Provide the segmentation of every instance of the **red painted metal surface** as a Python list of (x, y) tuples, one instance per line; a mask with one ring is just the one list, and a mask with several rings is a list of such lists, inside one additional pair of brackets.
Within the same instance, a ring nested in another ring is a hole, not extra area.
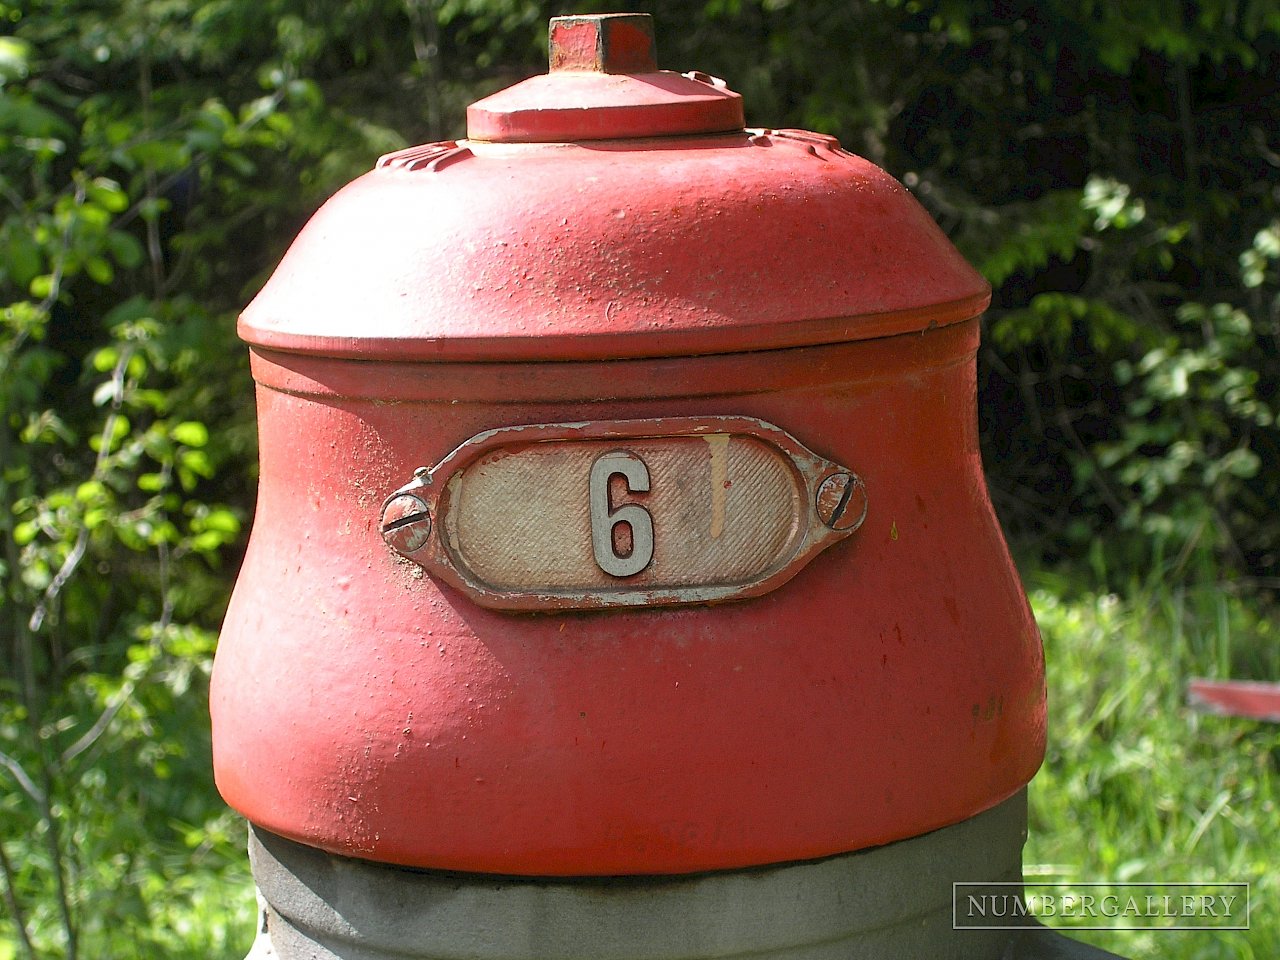
[[(974, 358), (986, 288), (907, 193), (887, 175), (816, 134), (737, 134), (570, 144), (460, 143), (403, 153), (345, 189), (308, 226), (241, 322), (257, 378), (262, 466), (257, 519), (217, 654), (212, 693), (216, 779), (227, 801), (265, 829), (336, 852), (420, 867), (532, 875), (678, 873), (804, 859), (883, 844), (962, 820), (1007, 798), (1031, 778), (1044, 752), (1044, 698), (1040, 641), (986, 495), (976, 440)], [(393, 551), (383, 539), (381, 505), (414, 474), (485, 431), (522, 424), (746, 417), (777, 425), (821, 458), (854, 468), (865, 483), (866, 522), (767, 595), (720, 605), (517, 614), (488, 609)]]
[(1280, 723), (1280, 683), (1257, 681), (1214, 681), (1194, 678), (1188, 685), (1188, 699), (1192, 707), (1214, 713)]
[[(566, 144), (485, 144), (469, 141), (394, 156), (338, 193), (314, 217), (239, 323), (243, 338), (262, 347), (343, 357), (398, 360), (593, 359), (767, 349), (889, 335), (953, 323), (977, 315), (987, 304), (990, 291), (903, 187), (875, 166), (840, 149), (833, 139), (796, 131)], [(420, 170), (405, 168), (431, 157)]]

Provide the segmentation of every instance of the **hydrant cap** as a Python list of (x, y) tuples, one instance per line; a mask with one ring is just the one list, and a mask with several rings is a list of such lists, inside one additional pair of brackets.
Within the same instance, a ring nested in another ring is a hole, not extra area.
[(646, 14), (601, 14), (552, 18), (549, 30), (549, 73), (522, 82), (469, 106), (467, 113), (469, 139), (494, 142), (558, 142), (715, 133), (741, 130), (745, 122), (741, 97), (714, 78), (699, 73), (681, 74), (657, 69), (652, 19)]

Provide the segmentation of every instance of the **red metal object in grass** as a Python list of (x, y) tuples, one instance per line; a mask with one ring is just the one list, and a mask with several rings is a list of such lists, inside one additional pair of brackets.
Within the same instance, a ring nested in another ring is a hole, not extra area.
[(1193, 707), (1208, 712), (1280, 723), (1280, 683), (1255, 681), (1215, 681), (1203, 679), (1192, 679), (1188, 686), (1188, 701)]
[[(240, 322), (258, 384), (261, 476), (256, 524), (220, 641), (212, 688), (216, 776), (227, 802), (266, 830), (338, 853), (418, 867), (528, 875), (672, 874), (807, 859), (884, 844), (961, 821), (1008, 798), (1028, 781), (1042, 760), (1045, 716), (1041, 643), (987, 497), (976, 440), (974, 356), (989, 291), (901, 184), (821, 134), (741, 129), (740, 100), (711, 81), (652, 71), (633, 18), (584, 18), (552, 33), (553, 73), (472, 106), (470, 139), (401, 150), (337, 194), (309, 223)], [(657, 605), (630, 603), (643, 588), (656, 591)]]

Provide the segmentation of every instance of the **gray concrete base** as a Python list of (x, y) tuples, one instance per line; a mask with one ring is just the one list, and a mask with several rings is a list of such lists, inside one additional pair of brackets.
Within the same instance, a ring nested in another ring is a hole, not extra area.
[(331, 855), (253, 828), (249, 853), (264, 906), (263, 928), (247, 960), (677, 960), (916, 960), (1103, 960), (1114, 957), (1045, 931), (953, 930), (952, 882), (1021, 881), (1021, 855), (1026, 823), (1025, 793), (1003, 804), (960, 824), (880, 848), (809, 862), (677, 877), (543, 879), (419, 871)]

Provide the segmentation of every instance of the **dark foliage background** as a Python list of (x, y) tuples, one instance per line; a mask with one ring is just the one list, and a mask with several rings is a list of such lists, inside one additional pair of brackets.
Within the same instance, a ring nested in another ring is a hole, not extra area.
[[(205, 894), (182, 879), (201, 866), (239, 879), (238, 825), (221, 808), (209, 782), (205, 688), (210, 656), (251, 513), (255, 453), (250, 380), (233, 321), (308, 215), (328, 193), (392, 148), (462, 134), (465, 103), (544, 68), (546, 19), (591, 6), (507, 0), (5, 0), (0, 3), (0, 781), (0, 862), (11, 957), (212, 955), (243, 915), (191, 925)], [(1276, 0), (972, 2), (968, 0), (673, 0), (658, 7), (618, 2), (614, 8), (655, 12), (662, 66), (720, 74), (745, 96), (751, 125), (822, 129), (889, 170), (914, 192), (996, 288), (981, 359), (982, 430), (994, 501), (1028, 566), (1065, 568), (1101, 586), (1156, 576), (1166, 583), (1209, 583), (1268, 604), (1280, 584), (1280, 436), (1276, 424), (1280, 326), (1280, 6)]]

